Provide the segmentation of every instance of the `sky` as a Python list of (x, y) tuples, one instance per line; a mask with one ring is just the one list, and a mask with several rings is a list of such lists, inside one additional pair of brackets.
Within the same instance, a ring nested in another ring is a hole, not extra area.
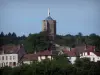
[(80, 32), (84, 35), (88, 35), (92, 33), (94, 33), (98, 35), (100, 35), (100, 0), (0, 0), (0, 32), (2, 32), (2, 31), (6, 34), (10, 32), (14, 32), (19, 36), (24, 35), (28, 35), (30, 33), (34, 34), (35, 33), (39, 33), (42, 29), (42, 20), (46, 20), (45, 19), (48, 15), (48, 8), (50, 8), (50, 14), (53, 19), (57, 21), (57, 34), (63, 35), (70, 34), (75, 35), (79, 33)]

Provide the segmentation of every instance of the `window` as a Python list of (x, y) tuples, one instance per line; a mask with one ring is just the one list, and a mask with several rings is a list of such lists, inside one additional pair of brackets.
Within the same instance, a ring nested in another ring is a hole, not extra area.
[(8, 60), (8, 57), (6, 55), (6, 60)]
[(9, 62), (9, 66), (12, 66), (12, 62)]
[(2, 56), (2, 60), (4, 60), (4, 56)]
[(87, 52), (85, 52), (85, 55), (87, 55)]
[(6, 65), (8, 65), (8, 62), (6, 62)]
[(10, 60), (12, 60), (12, 56), (10, 56)]
[(16, 66), (16, 62), (13, 62), (13, 66)]
[(15, 56), (13, 56), (13, 60), (15, 60)]
[(47, 59), (47, 56), (44, 57)]
[(95, 58), (93, 58), (93, 61), (95, 61)]

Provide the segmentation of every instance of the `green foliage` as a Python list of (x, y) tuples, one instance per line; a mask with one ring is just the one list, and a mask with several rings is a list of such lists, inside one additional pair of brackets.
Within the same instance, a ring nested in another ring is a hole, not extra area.
[[(29, 34), (29, 36), (27, 37), (23, 35), (23, 36), (18, 37), (15, 33), (11, 33), (5, 34), (2, 32), (1, 31), (0, 38), (0, 46), (7, 44), (22, 44), (23, 42), (26, 52), (29, 53), (33, 53), (34, 51), (38, 51), (48, 49), (50, 45), (48, 37), (46, 32), (42, 32), (35, 34)], [(89, 35), (90, 36), (83, 36), (83, 34), (81, 33), (76, 34), (78, 35), (72, 35), (68, 34), (64, 36), (60, 35), (56, 35), (55, 42), (57, 44), (71, 47), (75, 47), (77, 45), (84, 44), (84, 43), (89, 45), (93, 45), (96, 46), (96, 51), (100, 51), (100, 36), (95, 34), (94, 33)]]
[(17, 36), (14, 32), (12, 33), (9, 32), (8, 34), (3, 34), (5, 33), (1, 32), (0, 37), (0, 46), (8, 44), (20, 44), (23, 39), (24, 41), (26, 37), (25, 36), (17, 37)]
[[(64, 55), (61, 56), (57, 56), (52, 60), (51, 61), (47, 59), (40, 62), (34, 62), (31, 64), (30, 65), (24, 64), (21, 66), (16, 67), (12, 68), (8, 67), (0, 68), (0, 75), (100, 75), (100, 63), (98, 62), (90, 62), (89, 59), (86, 58), (82, 59), (77, 58), (76, 62), (77, 61), (75, 64), (72, 64), (68, 63), (67, 58), (66, 60)], [(79, 63), (80, 61), (81, 63), (81, 64)]]
[(28, 53), (36, 51), (45, 50), (47, 50), (49, 46), (49, 42), (48, 37), (46, 34), (46, 32), (41, 32), (38, 34), (30, 34), (24, 42), (25, 47)]

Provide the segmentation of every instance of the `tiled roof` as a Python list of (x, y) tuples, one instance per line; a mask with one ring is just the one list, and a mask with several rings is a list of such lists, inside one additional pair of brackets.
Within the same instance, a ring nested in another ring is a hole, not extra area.
[(3, 51), (4, 49), (4, 53), (7, 54), (17, 53), (18, 49), (18, 46), (14, 45), (3, 45), (2, 48)]
[(77, 56), (78, 56), (85, 51), (85, 46), (84, 45), (82, 46), (77, 46), (75, 47)]
[(24, 45), (3, 45), (1, 50), (0, 51), (0, 55), (4, 50), (4, 54), (15, 54), (13, 53), (18, 54), (18, 61), (19, 59), (19, 62), (25, 53), (26, 55), (25, 50), (23, 46)]
[(75, 48), (71, 49), (71, 51), (65, 50), (63, 50), (63, 53), (68, 55), (68, 56), (72, 57), (76, 56), (75, 49), (73, 49)]
[(87, 46), (87, 48), (86, 52), (93, 52), (95, 55), (100, 56), (100, 52), (97, 52), (93, 49), (95, 49), (95, 46)]
[(38, 52), (35, 54), (25, 54), (22, 59), (22, 61), (29, 61), (38, 60), (38, 56), (51, 56), (52, 54), (50, 50), (46, 50)]
[(38, 58), (37, 54), (25, 54), (23, 58), (22, 57), (22, 61), (29, 61), (38, 60)]
[(100, 52), (93, 52), (95, 55), (100, 56)]
[(84, 51), (89, 52), (94, 52), (95, 46), (92, 46), (88, 45), (86, 50)]
[(43, 50), (45, 51), (41, 51), (36, 54), (42, 56), (49, 55), (47, 56), (51, 55), (52, 55), (52, 54), (51, 50)]

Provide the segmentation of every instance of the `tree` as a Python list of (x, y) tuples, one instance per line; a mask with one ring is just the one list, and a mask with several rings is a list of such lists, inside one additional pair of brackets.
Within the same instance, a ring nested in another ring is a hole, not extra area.
[(0, 37), (4, 37), (4, 33), (2, 32), (1, 31)]
[[(40, 32), (39, 34), (32, 34), (28, 36), (24, 43), (25, 46), (26, 46), (26, 50), (29, 50), (28, 52), (40, 51), (40, 50), (45, 50), (46, 49), (47, 50), (49, 46), (50, 41), (48, 40), (48, 36), (47, 36), (46, 32)], [(30, 45), (30, 46), (29, 45)], [(29, 49), (30, 49), (30, 50)]]

